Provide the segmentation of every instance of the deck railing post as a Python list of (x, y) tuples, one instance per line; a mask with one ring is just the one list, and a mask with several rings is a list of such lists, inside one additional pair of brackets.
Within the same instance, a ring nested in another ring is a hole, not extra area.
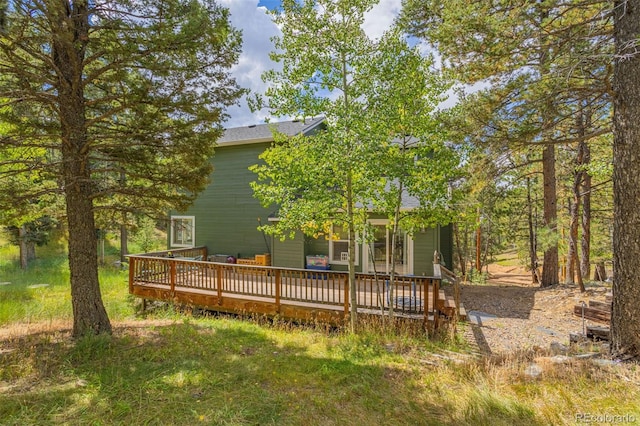
[(275, 272), (275, 294), (276, 312), (280, 314), (281, 294), (281, 271), (282, 270), (278, 269)]
[(439, 284), (440, 280), (434, 277), (431, 281), (433, 282), (433, 303), (434, 325), (434, 330), (437, 330), (439, 326), (439, 314), (438, 310), (439, 290)]
[(170, 276), (169, 274), (170, 282), (170, 289), (172, 297), (173, 297), (175, 293), (176, 273), (176, 262), (175, 260), (171, 260), (169, 261), (170, 267)]
[(218, 305), (222, 305), (222, 297), (223, 275), (223, 266), (219, 265), (215, 265), (216, 279), (217, 296), (218, 300)]
[(344, 281), (344, 315), (345, 319), (348, 318), (349, 312), (349, 283), (348, 276), (347, 276)]
[(425, 325), (428, 325), (429, 307), (429, 281), (431, 281), (427, 278), (423, 278), (423, 293), (424, 307), (423, 305), (424, 313), (424, 321)]

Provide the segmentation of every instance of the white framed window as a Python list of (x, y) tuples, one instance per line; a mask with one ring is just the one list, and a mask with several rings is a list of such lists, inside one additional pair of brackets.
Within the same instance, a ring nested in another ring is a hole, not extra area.
[(171, 230), (170, 228), (171, 236), (170, 243), (171, 247), (193, 247), (195, 244), (195, 216), (172, 216), (171, 219)]
[[(348, 249), (349, 245), (348, 238), (348, 229), (342, 227), (337, 225), (333, 225), (331, 234), (329, 240), (329, 262), (332, 264), (337, 264), (348, 265), (349, 257)], [(356, 244), (355, 263), (357, 266), (359, 263), (359, 244)]]

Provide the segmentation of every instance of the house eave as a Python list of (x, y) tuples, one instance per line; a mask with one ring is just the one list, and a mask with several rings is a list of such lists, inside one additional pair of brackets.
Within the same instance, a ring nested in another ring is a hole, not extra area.
[(267, 137), (263, 138), (259, 138), (242, 140), (220, 141), (216, 145), (220, 147), (232, 146), (247, 145), (251, 144), (266, 143), (272, 142), (274, 141), (273, 137)]

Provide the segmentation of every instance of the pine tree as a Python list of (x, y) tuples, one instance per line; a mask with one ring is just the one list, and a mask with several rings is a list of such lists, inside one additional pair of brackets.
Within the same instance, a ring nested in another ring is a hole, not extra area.
[[(54, 196), (63, 196), (69, 239), (69, 260), (74, 321), (73, 336), (110, 332), (111, 326), (100, 296), (96, 250), (96, 213), (101, 210), (143, 212), (155, 215), (170, 208), (183, 209), (206, 184), (211, 167), (209, 161), (216, 139), (220, 136), (225, 107), (236, 101), (241, 92), (227, 72), (237, 59), (241, 35), (229, 25), (228, 12), (211, 1), (166, 0), (134, 1), (45, 1), (21, 0), (10, 2), (5, 14), (4, 30), (0, 35), (0, 123), (6, 123), (5, 131), (0, 136), (0, 150), (14, 160), (0, 162), (0, 203), (6, 205)], [(37, 174), (37, 182), (17, 188), (3, 184), (17, 176)]]

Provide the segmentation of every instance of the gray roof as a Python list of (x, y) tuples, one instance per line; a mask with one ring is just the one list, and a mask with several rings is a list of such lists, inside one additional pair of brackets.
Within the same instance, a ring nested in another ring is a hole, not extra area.
[(218, 145), (228, 146), (233, 145), (256, 143), (273, 141), (272, 129), (274, 128), (279, 132), (291, 136), (309, 133), (325, 120), (323, 117), (309, 119), (278, 122), (225, 129), (223, 136), (218, 141)]

